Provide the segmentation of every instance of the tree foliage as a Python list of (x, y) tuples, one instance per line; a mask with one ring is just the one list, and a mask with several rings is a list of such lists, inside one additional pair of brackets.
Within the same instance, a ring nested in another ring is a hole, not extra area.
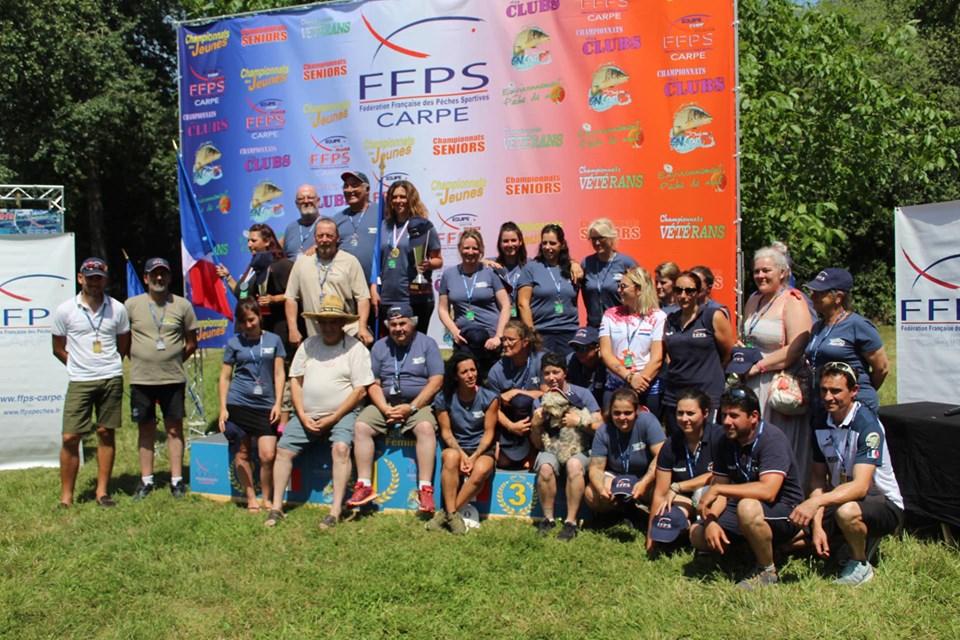
[(858, 24), (842, 13), (815, 7), (799, 7), (787, 0), (745, 0), (740, 3), (741, 66), (742, 198), (745, 248), (749, 251), (778, 238), (791, 246), (798, 279), (807, 278), (826, 265), (848, 265), (856, 279), (860, 311), (886, 319), (891, 313), (893, 262), (893, 207), (956, 198), (960, 133), (953, 113), (909, 86), (894, 84), (880, 72), (885, 66), (915, 64), (917, 30), (909, 23), (873, 25)]

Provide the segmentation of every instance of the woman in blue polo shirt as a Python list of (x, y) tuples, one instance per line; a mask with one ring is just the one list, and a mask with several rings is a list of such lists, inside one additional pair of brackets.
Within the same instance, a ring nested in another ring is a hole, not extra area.
[(492, 268), (501, 279), (510, 297), (511, 306), (510, 313), (510, 318), (518, 318), (517, 301), (518, 282), (523, 268), (526, 264), (528, 259), (522, 232), (517, 224), (511, 221), (502, 223), (498, 234), (497, 245), (497, 256), (495, 260), (487, 259), (483, 261), (485, 266)]
[(616, 251), (617, 230), (608, 218), (600, 218), (591, 223), (588, 229), (588, 236), (595, 253), (583, 259), (581, 265), (584, 275), (582, 289), (582, 294), (587, 313), (587, 325), (599, 329), (605, 310), (622, 304), (619, 285), (625, 273), (636, 266), (635, 260), (629, 256)]
[(225, 348), (219, 383), (220, 410), (218, 423), (219, 429), (238, 445), (235, 460), (236, 473), (247, 500), (247, 507), (250, 512), (259, 512), (260, 508), (253, 479), (250, 452), (255, 440), (259, 457), (261, 489), (265, 497), (272, 496), (273, 463), (276, 452), (277, 433), (274, 425), (279, 421), (282, 392), (285, 380), (284, 369), (285, 351), (281, 337), (261, 329), (260, 306), (255, 298), (246, 298), (237, 305), (235, 313), (235, 325), (240, 332), (229, 339)]
[(705, 307), (699, 304), (699, 295), (703, 285), (701, 278), (696, 273), (688, 271), (677, 276), (674, 289), (679, 310), (668, 315), (664, 335), (664, 344), (669, 360), (662, 401), (663, 412), (670, 436), (677, 432), (676, 409), (680, 393), (688, 388), (699, 389), (708, 395), (712, 406), (718, 407), (725, 381), (724, 364), (729, 358), (734, 342), (734, 333), (728, 319), (718, 307)]
[[(440, 530), (445, 527), (455, 534), (466, 534), (466, 526), (459, 510), (475, 498), (494, 469), (493, 447), (499, 407), (498, 395), (492, 390), (478, 386), (478, 371), (475, 360), (470, 354), (462, 351), (454, 353), (446, 364), (443, 389), (433, 403), (443, 443), (441, 481), (444, 508), (438, 511), (426, 526), (428, 530)], [(466, 476), (461, 487), (461, 476)]]
[[(805, 285), (811, 290), (814, 306), (821, 319), (814, 324), (806, 350), (806, 359), (814, 369), (815, 390), (819, 388), (818, 382), (823, 366), (830, 362), (844, 362), (850, 365), (857, 374), (859, 389), (856, 399), (876, 413), (880, 410), (878, 391), (889, 371), (889, 363), (882, 340), (875, 326), (867, 319), (852, 311), (850, 292), (853, 287), (853, 279), (849, 272), (840, 268), (826, 268)], [(821, 420), (825, 418), (818, 392), (814, 393), (816, 414)]]
[[(386, 311), (392, 306), (409, 304), (417, 318), (417, 331), (427, 333), (434, 306), (432, 271), (442, 268), (441, 246), (437, 232), (428, 218), (429, 213), (414, 185), (405, 179), (391, 183), (387, 193), (380, 235), (380, 286), (371, 285), (371, 297), (373, 305), (379, 305), (381, 326), (386, 327)], [(414, 248), (422, 245), (426, 246), (424, 260), (416, 265)], [(419, 272), (426, 282), (418, 285), (415, 281)]]
[(540, 249), (536, 258), (525, 266), (519, 279), (518, 307), (521, 320), (540, 334), (545, 351), (559, 353), (565, 357), (573, 352), (569, 342), (577, 332), (579, 319), (577, 304), (579, 285), (571, 281), (571, 260), (563, 229), (558, 224), (547, 224), (541, 231)]
[[(659, 518), (665, 517), (671, 520), (680, 515), (673, 511), (674, 506), (681, 510), (688, 526), (697, 511), (695, 501), (699, 496), (699, 490), (707, 485), (712, 477), (712, 468), (724, 435), (723, 429), (709, 419), (711, 412), (711, 400), (702, 390), (688, 389), (679, 394), (676, 411), (678, 431), (672, 435), (660, 452), (656, 467), (656, 477), (651, 506), (651, 513), (646, 544), (647, 551), (652, 551), (655, 544), (652, 528)], [(682, 527), (671, 528), (679, 535)]]
[(462, 233), (458, 242), (461, 264), (445, 270), (439, 282), (439, 318), (451, 336), (455, 350), (465, 350), (475, 358), (481, 381), (486, 378), (487, 373), (499, 356), (503, 330), (510, 317), (510, 299), (502, 281), (493, 270), (482, 264), (484, 245), (481, 233), (475, 229), (467, 229)]

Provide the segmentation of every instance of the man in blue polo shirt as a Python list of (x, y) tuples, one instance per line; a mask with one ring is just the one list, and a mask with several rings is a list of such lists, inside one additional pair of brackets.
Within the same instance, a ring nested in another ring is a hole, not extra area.
[(435, 509), (432, 481), (436, 451), (436, 420), (430, 407), (443, 382), (444, 365), (438, 346), (433, 339), (417, 331), (417, 320), (409, 304), (399, 304), (387, 309), (389, 335), (376, 342), (371, 351), (371, 358), (374, 381), (368, 389), (370, 404), (361, 411), (355, 424), (354, 449), (358, 478), (352, 495), (346, 504), (352, 507), (365, 505), (377, 497), (372, 487), (374, 437), (385, 434), (390, 426), (398, 426), (403, 433), (412, 432), (416, 440), (419, 511), (432, 514)]
[(816, 425), (810, 478), (812, 490), (809, 498), (794, 509), (789, 519), (798, 526), (810, 526), (813, 548), (820, 557), (828, 558), (841, 533), (850, 550), (850, 559), (843, 566), (836, 584), (858, 586), (872, 580), (874, 573), (868, 557), (867, 536), (875, 540), (896, 530), (903, 522), (903, 500), (894, 474), (882, 424), (874, 413), (856, 399), (858, 391), (857, 372), (846, 362), (830, 362), (823, 367), (820, 383), (820, 392), (827, 415), (824, 424)]
[(286, 258), (294, 260), (300, 255), (310, 253), (309, 249), (315, 246), (315, 224), (319, 216), (318, 204), (319, 200), (316, 190), (312, 185), (305, 184), (298, 187), (295, 198), (295, 203), (300, 215), (298, 219), (292, 222), (286, 227), (281, 243)]
[[(369, 212), (369, 204), (370, 183), (365, 173), (349, 170), (341, 174), (343, 194), (348, 206), (332, 216), (337, 225), (341, 242), (340, 248), (358, 259), (363, 269), (366, 282), (370, 284), (375, 247), (377, 239), (378, 224), (376, 211)], [(376, 311), (371, 318), (376, 318)]]
[(742, 385), (726, 390), (720, 401), (720, 415), (726, 436), (714, 465), (712, 483), (700, 500), (698, 509), (702, 522), (691, 526), (690, 539), (697, 549), (723, 554), (733, 538), (740, 537), (746, 539), (755, 557), (757, 565), (753, 573), (737, 585), (749, 589), (776, 584), (779, 580), (773, 558), (773, 543), (791, 541), (799, 529), (788, 519), (794, 507), (802, 502), (803, 495), (791, 445), (784, 433), (775, 425), (761, 420), (759, 400), (752, 390)]

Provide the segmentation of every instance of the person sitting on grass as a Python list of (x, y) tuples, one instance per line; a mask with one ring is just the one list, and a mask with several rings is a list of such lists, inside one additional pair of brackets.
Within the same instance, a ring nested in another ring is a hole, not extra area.
[(583, 498), (588, 460), (586, 453), (594, 433), (602, 422), (599, 406), (590, 390), (566, 383), (566, 357), (555, 353), (545, 353), (541, 361), (541, 376), (546, 392), (536, 400), (531, 424), (530, 441), (539, 452), (533, 465), (537, 478), (537, 491), (544, 515), (538, 525), (540, 535), (547, 535), (555, 526), (554, 514), (558, 475), (565, 475), (566, 509), (565, 521), (558, 538), (567, 542), (577, 535), (578, 512)]
[(585, 498), (588, 506), (595, 513), (622, 512), (634, 527), (639, 516), (637, 506), (642, 503), (649, 505), (654, 486), (656, 462), (664, 440), (664, 430), (651, 412), (642, 410), (639, 395), (630, 387), (623, 387), (613, 392), (606, 420), (593, 437)]
[(280, 421), (282, 392), (285, 380), (284, 369), (285, 349), (279, 336), (261, 329), (260, 305), (255, 298), (245, 298), (238, 303), (235, 312), (235, 325), (240, 332), (229, 339), (225, 348), (219, 383), (220, 410), (218, 424), (221, 432), (239, 435), (235, 459), (236, 473), (247, 501), (247, 509), (252, 513), (260, 513), (250, 456), (252, 445), (256, 442), (260, 468), (261, 487), (265, 500), (269, 501), (272, 494), (273, 464), (276, 451), (277, 432), (275, 425)]
[(319, 334), (307, 338), (299, 347), (290, 366), (292, 404), (295, 409), (280, 439), (274, 469), (274, 488), (271, 509), (265, 525), (272, 528), (283, 518), (283, 496), (292, 471), (293, 461), (304, 449), (329, 441), (331, 446), (333, 493), (330, 511), (320, 522), (320, 529), (329, 529), (339, 522), (351, 470), (350, 449), (360, 404), (367, 394), (366, 388), (373, 383), (370, 354), (360, 339), (345, 334), (344, 325), (357, 320), (358, 315), (349, 313), (343, 300), (335, 294), (327, 294), (320, 301), (317, 311), (305, 312), (304, 316), (317, 323)]
[(678, 396), (676, 415), (679, 432), (670, 438), (658, 456), (656, 474), (646, 546), (647, 552), (653, 552), (657, 543), (672, 543), (689, 529), (689, 523), (694, 521), (700, 494), (712, 478), (712, 470), (725, 434), (719, 426), (708, 419), (711, 409), (709, 395), (698, 389), (687, 389)]
[(760, 402), (752, 390), (744, 386), (729, 388), (721, 397), (720, 412), (726, 436), (714, 465), (712, 484), (700, 499), (698, 509), (702, 522), (693, 525), (690, 532), (691, 543), (698, 549), (723, 554), (731, 543), (731, 538), (745, 538), (754, 554), (757, 566), (752, 575), (738, 583), (739, 587), (749, 590), (775, 584), (780, 580), (774, 562), (773, 546), (775, 542), (790, 542), (799, 530), (789, 519), (791, 512), (804, 499), (791, 443), (776, 425), (760, 420)]
[(358, 477), (351, 497), (346, 504), (351, 507), (366, 505), (376, 498), (372, 483), (375, 436), (386, 434), (388, 427), (398, 427), (404, 434), (412, 432), (416, 440), (419, 512), (432, 515), (435, 511), (434, 490), (432, 483), (436, 450), (436, 421), (430, 406), (443, 383), (443, 360), (436, 342), (416, 329), (418, 320), (409, 304), (395, 304), (382, 312), (387, 319), (389, 335), (376, 342), (371, 351), (371, 358), (374, 383), (368, 388), (370, 404), (361, 411), (355, 424), (354, 449)]
[[(459, 510), (474, 499), (492, 473), (494, 468), (493, 447), (499, 408), (499, 398), (495, 391), (478, 386), (479, 374), (475, 358), (468, 352), (458, 351), (446, 363), (443, 390), (433, 403), (443, 442), (441, 484), (444, 509), (438, 511), (426, 525), (427, 530), (438, 531), (446, 527), (454, 534), (466, 534), (467, 527)], [(465, 476), (464, 483), (460, 485), (461, 476)]]
[(811, 526), (811, 541), (816, 554), (827, 559), (842, 537), (849, 547), (850, 558), (843, 566), (836, 584), (859, 586), (873, 579), (874, 572), (869, 560), (868, 540), (878, 541), (880, 537), (894, 532), (903, 523), (903, 501), (893, 469), (883, 427), (875, 413), (856, 399), (859, 389), (857, 382), (858, 374), (847, 362), (829, 362), (821, 368), (820, 392), (827, 415), (824, 423), (816, 426), (813, 437), (811, 480), (812, 491), (809, 498), (794, 509), (789, 519), (799, 527)]

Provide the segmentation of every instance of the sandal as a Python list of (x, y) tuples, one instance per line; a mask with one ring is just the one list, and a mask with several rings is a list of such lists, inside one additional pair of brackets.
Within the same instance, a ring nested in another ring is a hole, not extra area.
[(108, 495), (104, 495), (96, 499), (96, 502), (99, 507), (108, 508), (117, 506), (117, 503)]
[(282, 510), (278, 510), (270, 509), (268, 516), (264, 523), (264, 527), (274, 527), (281, 521), (286, 518)]
[(261, 507), (259, 503), (248, 503), (246, 509), (248, 513), (253, 514), (259, 514), (261, 511)]
[(331, 514), (327, 514), (320, 522), (318, 526), (321, 530), (326, 530), (330, 529), (334, 527), (340, 522), (340, 518)]

